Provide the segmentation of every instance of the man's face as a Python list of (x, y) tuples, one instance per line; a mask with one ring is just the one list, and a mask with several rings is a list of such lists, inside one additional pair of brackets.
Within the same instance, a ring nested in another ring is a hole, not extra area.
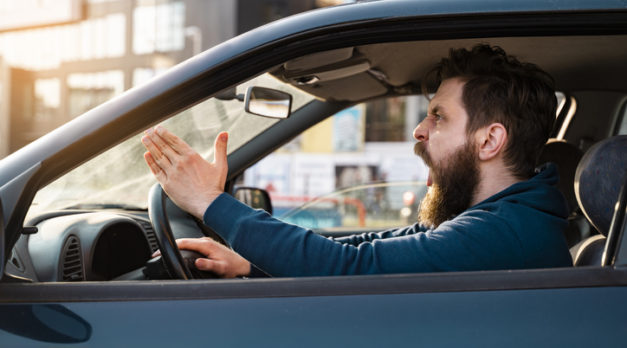
[(415, 151), (417, 155), (421, 156), (429, 168), (427, 183), (429, 190), (421, 204), (419, 216), (420, 222), (428, 226), (437, 226), (441, 223), (462, 212), (470, 206), (479, 178), (477, 151), (474, 139), (467, 139), (466, 128), (468, 117), (462, 102), (462, 94), (464, 83), (458, 79), (449, 79), (442, 82), (435, 95), (429, 105), (428, 115), (415, 129), (414, 136), (418, 141), (415, 146)]
[[(444, 164), (450, 156), (460, 147), (466, 143), (466, 126), (468, 117), (462, 101), (462, 97), (464, 82), (456, 78), (445, 80), (441, 83), (436, 93), (430, 102), (427, 117), (414, 129), (414, 137), (420, 145), (415, 145), (424, 149), (423, 153), (429, 156), (422, 156), (429, 168), (433, 168), (434, 164)], [(430, 170), (429, 177), (427, 183), (430, 187), (432, 183), (437, 183), (439, 178), (433, 176), (434, 172)]]

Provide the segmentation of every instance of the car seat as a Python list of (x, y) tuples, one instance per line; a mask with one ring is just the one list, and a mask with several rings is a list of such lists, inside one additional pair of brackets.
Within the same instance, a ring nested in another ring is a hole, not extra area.
[(544, 145), (537, 162), (538, 166), (548, 162), (554, 162), (557, 166), (559, 177), (559, 182), (557, 186), (567, 200), (569, 216), (568, 219), (569, 224), (567, 229), (564, 234), (569, 248), (575, 245), (596, 232), (590, 225), (579, 208), (576, 197), (573, 184), (577, 167), (583, 155), (583, 151), (576, 146), (563, 140), (555, 139), (551, 139)]
[(574, 186), (576, 197), (581, 209), (590, 223), (601, 233), (588, 238), (571, 249), (575, 266), (583, 266), (590, 265), (603, 266), (611, 264), (615, 240), (620, 230), (617, 224), (622, 223), (627, 195), (626, 181), (627, 177), (627, 157), (625, 153), (627, 146), (627, 134), (606, 139), (592, 146), (585, 154), (579, 164), (575, 175)]

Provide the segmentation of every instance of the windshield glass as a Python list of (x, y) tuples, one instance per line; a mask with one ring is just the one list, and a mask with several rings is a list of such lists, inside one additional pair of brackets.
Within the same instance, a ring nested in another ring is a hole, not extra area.
[[(111, 207), (146, 209), (148, 190), (156, 181), (143, 159), (144, 148), (140, 142), (141, 132), (78, 167), (42, 189), (37, 193), (27, 216), (29, 218), (45, 211), (68, 208)], [(280, 120), (247, 114), (244, 110), (244, 103), (238, 100), (226, 101), (211, 98), (186, 110), (163, 122), (162, 125), (182, 138), (204, 157), (209, 160), (213, 160), (213, 144), (218, 132), (225, 130), (230, 133), (228, 150), (229, 154)], [(237, 93), (243, 94), (249, 86), (259, 86), (277, 89), (293, 94), (292, 112), (296, 110), (313, 99), (313, 97), (274, 78), (267, 73), (238, 86)]]

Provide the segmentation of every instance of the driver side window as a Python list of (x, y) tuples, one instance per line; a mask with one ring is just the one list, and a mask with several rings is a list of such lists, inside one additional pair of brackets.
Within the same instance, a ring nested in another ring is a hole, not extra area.
[(238, 184), (260, 188), (268, 191), (272, 201), (275, 217), (326, 234), (343, 234), (357, 232), (361, 230), (378, 230), (410, 224), (416, 221), (416, 213), (420, 200), (426, 192), (425, 182), (427, 171), (424, 162), (413, 153), (413, 130), (425, 114), (428, 102), (423, 96), (409, 96), (382, 99), (357, 105), (339, 112), (306, 131), (247, 170)]

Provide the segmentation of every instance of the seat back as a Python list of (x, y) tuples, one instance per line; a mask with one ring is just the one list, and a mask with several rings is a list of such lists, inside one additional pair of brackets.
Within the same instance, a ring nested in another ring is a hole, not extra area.
[(538, 163), (540, 165), (547, 162), (552, 162), (556, 164), (558, 168), (559, 178), (558, 188), (562, 193), (566, 199), (569, 207), (569, 212), (575, 211), (578, 207), (578, 205), (574, 189), (573, 184), (577, 167), (583, 155), (583, 151), (576, 146), (563, 140), (554, 139), (550, 139), (544, 146), (539, 156)]
[(615, 212), (616, 206), (622, 187), (625, 183), (627, 168), (627, 134), (606, 139), (594, 145), (585, 153), (578, 166), (575, 175), (574, 187), (577, 200), (582, 211), (590, 223), (598, 230), (603, 237), (593, 236), (582, 242), (576, 253), (574, 260), (575, 266), (594, 265), (607, 265), (607, 245), (606, 241)]
[(559, 181), (557, 187), (566, 199), (569, 209), (568, 228), (563, 232), (569, 248), (572, 247), (591, 235), (591, 231), (593, 230), (581, 212), (578, 205), (573, 184), (577, 167), (583, 155), (583, 151), (576, 146), (563, 140), (555, 139), (551, 139), (544, 145), (537, 162), (538, 166), (548, 162), (556, 164), (559, 176)]

